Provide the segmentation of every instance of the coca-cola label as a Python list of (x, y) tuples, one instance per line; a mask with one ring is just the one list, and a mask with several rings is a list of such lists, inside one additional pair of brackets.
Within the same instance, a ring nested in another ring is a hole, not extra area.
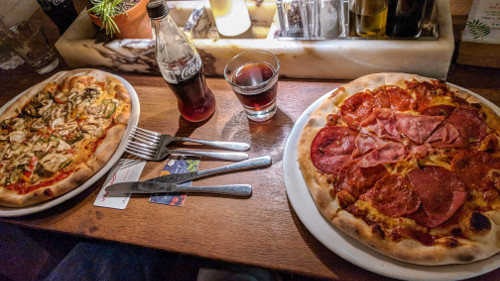
[(38, 2), (43, 9), (46, 10), (52, 10), (50, 9), (54, 6), (57, 6), (65, 2), (67, 0), (38, 0)]
[(181, 77), (182, 80), (186, 80), (194, 75), (198, 70), (198, 65), (196, 64), (194, 64), (190, 66), (187, 66), (182, 70)]
[(163, 76), (167, 82), (176, 84), (183, 81), (187, 80), (194, 76), (200, 70), (202, 66), (202, 62), (199, 56), (196, 55), (180, 62), (170, 63), (172, 62), (162, 60), (162, 58), (166, 58), (162, 52), (158, 58), (158, 62), (160, 70)]

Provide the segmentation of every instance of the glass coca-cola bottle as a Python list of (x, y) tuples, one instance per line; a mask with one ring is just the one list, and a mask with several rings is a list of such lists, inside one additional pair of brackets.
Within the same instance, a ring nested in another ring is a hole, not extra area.
[(178, 27), (169, 15), (169, 9), (166, 3), (162, 0), (151, 0), (147, 5), (148, 14), (151, 19), (156, 38), (156, 57), (160, 71), (166, 82), (177, 98), (179, 111), (186, 120), (193, 122), (198, 122), (208, 119), (213, 113), (215, 109), (215, 99), (213, 94), (206, 84), (203, 68), (202, 61), (196, 49), (190, 40)]
[(74, 6), (73, 0), (37, 0), (39, 4), (44, 11), (57, 26), (60, 34), (62, 35), (71, 24), (75, 20), (78, 15)]

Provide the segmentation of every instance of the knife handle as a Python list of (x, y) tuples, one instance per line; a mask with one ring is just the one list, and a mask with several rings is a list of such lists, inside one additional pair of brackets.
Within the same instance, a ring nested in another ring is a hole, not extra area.
[(232, 185), (228, 185), (206, 186), (182, 186), (183, 191), (188, 192), (214, 193), (231, 195), (240, 196), (250, 196), (252, 193), (252, 187), (247, 184), (233, 184)]
[(263, 156), (256, 158), (247, 160), (235, 163), (220, 167), (209, 169), (198, 171), (196, 175), (196, 178), (220, 173), (233, 171), (251, 168), (269, 166), (272, 162), (270, 156)]

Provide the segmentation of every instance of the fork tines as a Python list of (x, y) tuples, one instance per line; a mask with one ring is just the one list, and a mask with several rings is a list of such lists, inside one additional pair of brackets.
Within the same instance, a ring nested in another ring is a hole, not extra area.
[(161, 142), (162, 138), (162, 135), (156, 132), (151, 131), (147, 130), (137, 127), (134, 126), (131, 131), (130, 139), (131, 138), (144, 142), (149, 143), (152, 145), (157, 145)]
[(157, 152), (157, 149), (153, 146), (137, 142), (135, 142), (130, 139), (126, 146), (125, 151), (131, 154), (145, 159), (150, 160), (154, 159), (155, 156)]

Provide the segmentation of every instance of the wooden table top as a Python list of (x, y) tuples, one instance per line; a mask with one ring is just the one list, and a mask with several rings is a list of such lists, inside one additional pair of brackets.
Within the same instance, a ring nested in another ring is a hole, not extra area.
[[(248, 121), (229, 85), (220, 77), (207, 78), (207, 83), (217, 98), (217, 111), (205, 124), (196, 125), (180, 119), (174, 96), (160, 77), (131, 74), (119, 74), (133, 85), (139, 97), (141, 108), (139, 126), (160, 132), (199, 138), (242, 141), (251, 144), (250, 157), (270, 155), (274, 164), (268, 168), (227, 174), (196, 181), (193, 185), (248, 183), (253, 185), (253, 196), (247, 199), (188, 195), (185, 206), (177, 207), (149, 203), (147, 198), (133, 196), (125, 210), (110, 209), (92, 206), (103, 183), (102, 179), (79, 195), (58, 206), (37, 214), (16, 218), (5, 218), (1, 221), (37, 229), (41, 229), (100, 239), (109, 240), (224, 261), (246, 264), (314, 276), (345, 280), (384, 280), (380, 276), (357, 267), (344, 260), (329, 250), (313, 237), (297, 216), (287, 197), (283, 176), (283, 153), (285, 144), (294, 124), (308, 106), (324, 94), (347, 81), (279, 80), (278, 112), (274, 118), (264, 123), (256, 123)], [(448, 81), (472, 90), (500, 106), (500, 70), (452, 65)], [(29, 69), (20, 69), (0, 74), (0, 83), (3, 87), (0, 104), (5, 103), (23, 90), (41, 81), (50, 75), (35, 76)], [(148, 162), (140, 179), (147, 179), (159, 175), (164, 162), (156, 163)], [(204, 169), (222, 165), (226, 162), (203, 159), (198, 169)], [(500, 272), (496, 270), (475, 280), (487, 280)]]
[[(251, 149), (248, 153), (251, 158), (266, 155), (271, 155), (273, 163), (269, 168), (222, 175), (195, 181), (193, 185), (252, 183), (253, 195), (247, 199), (189, 195), (183, 208), (149, 203), (147, 197), (132, 197), (126, 209), (122, 210), (94, 207), (93, 203), (103, 183), (103, 178), (79, 195), (51, 209), (29, 216), (14, 218), (1, 218), (2, 222), (40, 229), (99, 239), (115, 241), (228, 262), (245, 264), (312, 276), (343, 280), (391, 280), (360, 268), (344, 260), (329, 250), (314, 238), (297, 216), (287, 197), (283, 176), (283, 154), (286, 142), (294, 124), (308, 106), (324, 94), (349, 81), (281, 79), (279, 83), (278, 112), (272, 120), (264, 123), (255, 123), (248, 120), (228, 84), (221, 77), (211, 77), (207, 79), (208, 86), (216, 95), (217, 110), (210, 120), (202, 124), (192, 124), (179, 117), (175, 98), (161, 77), (133, 74), (117, 73), (132, 84), (138, 95), (141, 107), (139, 127), (180, 136), (199, 138), (240, 141), (251, 143)], [(500, 106), (500, 70), (463, 66), (452, 64), (447, 81), (474, 91)], [(47, 78), (51, 75), (38, 75), (24, 66), (12, 71), (0, 71), (0, 83), (2, 90), (0, 101), (1, 106), (27, 88)], [(140, 179), (147, 179), (159, 175), (164, 162), (156, 163), (148, 162)], [(223, 165), (227, 162), (202, 159), (199, 170)], [(475, 280), (491, 280), (500, 274), (500, 269), (473, 279)], [(66, 66), (62, 65), (57, 69), (64, 70)]]

